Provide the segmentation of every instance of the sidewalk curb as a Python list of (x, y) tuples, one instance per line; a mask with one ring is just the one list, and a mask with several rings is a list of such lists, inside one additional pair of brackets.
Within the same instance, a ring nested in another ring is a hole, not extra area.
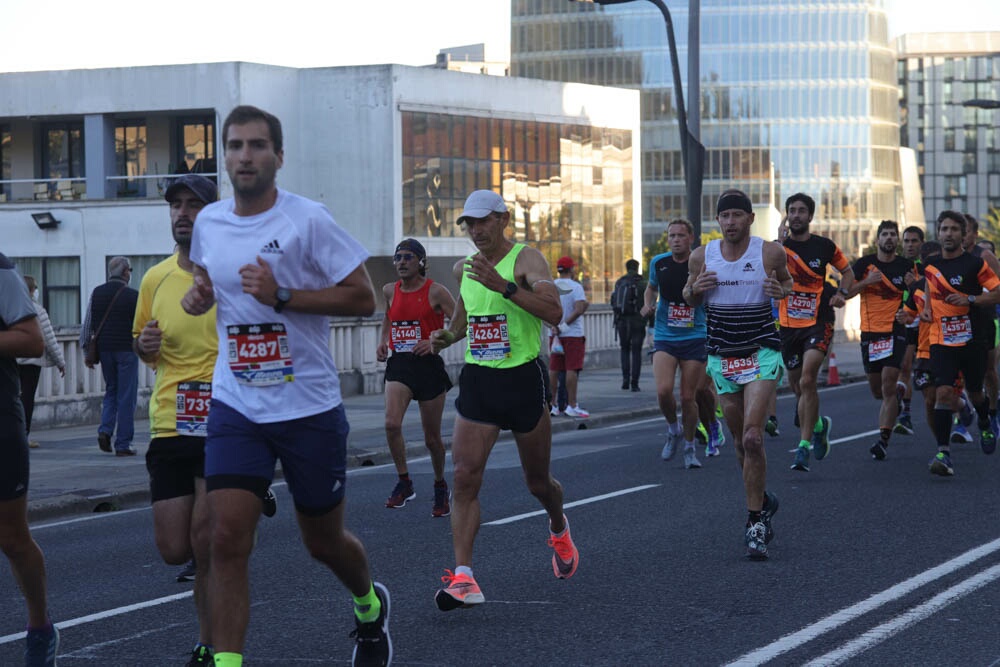
[[(28, 500), (27, 511), (29, 522), (83, 515), (90, 513), (111, 512), (151, 504), (148, 483), (127, 485), (116, 489), (91, 488), (37, 500)], [(555, 434), (663, 416), (657, 405), (646, 405), (637, 408), (597, 413), (586, 419), (578, 419), (562, 416), (553, 419), (551, 432)], [(382, 438), (378, 447), (349, 447), (347, 455), (347, 468), (358, 468), (391, 464), (393, 460), (385, 442)], [(406, 444), (407, 459), (419, 458), (427, 454), (426, 446), (420, 439)], [(846, 372), (841, 372), (841, 385), (864, 381), (865, 375)], [(497, 442), (512, 442), (513, 437), (510, 431), (502, 431)], [(784, 395), (792, 392), (786, 382), (778, 388), (778, 395)], [(446, 433), (444, 445), (447, 452), (452, 448), (451, 433)], [(284, 479), (279, 465), (275, 472), (275, 480)]]

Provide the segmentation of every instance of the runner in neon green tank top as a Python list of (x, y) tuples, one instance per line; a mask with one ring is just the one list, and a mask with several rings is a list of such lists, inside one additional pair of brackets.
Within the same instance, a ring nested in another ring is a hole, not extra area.
[(458, 220), (479, 251), (455, 265), (454, 274), (460, 285), (460, 297), (449, 327), (430, 334), (436, 352), (469, 335), (465, 365), (460, 376), (452, 454), (454, 472), (451, 522), (456, 568), (441, 579), (447, 584), (434, 597), (442, 612), (486, 601), (471, 570), (473, 545), (480, 522), (479, 493), (487, 460), (502, 428), (513, 431), (528, 488), (541, 503), (549, 517), (553, 572), (557, 578), (570, 578), (575, 572), (580, 559), (563, 512), (563, 490), (550, 473), (551, 433), (548, 400), (548, 372), (539, 357), (542, 320), (554, 327), (562, 320), (562, 306), (547, 262), (539, 250), (512, 242), (503, 234), (511, 218), (503, 199), (493, 191), (481, 190), (471, 193)]
[[(494, 368), (513, 368), (537, 358), (540, 352), (541, 320), (516, 304), (509, 298), (474, 280), (469, 280), (461, 282), (461, 294), (469, 323), (468, 342), (465, 356), (466, 362)], [(514, 282), (514, 270), (517, 259), (526, 246), (515, 243), (510, 250), (495, 266), (495, 270), (506, 283)]]

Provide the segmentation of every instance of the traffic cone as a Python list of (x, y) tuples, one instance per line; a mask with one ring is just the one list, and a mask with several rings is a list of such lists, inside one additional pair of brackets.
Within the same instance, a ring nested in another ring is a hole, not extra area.
[(831, 350), (828, 363), (828, 369), (827, 386), (840, 386), (840, 381), (835, 352)]

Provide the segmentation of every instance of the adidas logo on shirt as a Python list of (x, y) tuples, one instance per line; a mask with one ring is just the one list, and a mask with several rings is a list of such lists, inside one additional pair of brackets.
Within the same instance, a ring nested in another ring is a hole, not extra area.
[(283, 254), (283, 250), (280, 247), (278, 242), (276, 238), (261, 248), (261, 253), (279, 254)]
[(743, 268), (744, 273), (745, 272), (753, 272), (754, 268), (751, 262), (747, 262)]

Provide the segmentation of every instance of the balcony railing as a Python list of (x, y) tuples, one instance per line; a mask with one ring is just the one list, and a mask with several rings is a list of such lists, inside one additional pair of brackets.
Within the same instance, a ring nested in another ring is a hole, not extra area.
[[(84, 200), (88, 199), (86, 177), (65, 178), (11, 179), (0, 180), (0, 202), (59, 201)], [(123, 176), (109, 176), (104, 179), (113, 186), (107, 190), (115, 193), (114, 199), (159, 199), (165, 192), (170, 180), (185, 175), (177, 173)], [(218, 174), (214, 172), (200, 174), (218, 182)]]
[[(67, 364), (65, 377), (60, 377), (56, 368), (43, 368), (37, 390), (33, 425), (44, 426), (70, 425), (92, 422), (100, 416), (100, 399), (105, 391), (100, 366), (90, 370), (84, 364), (83, 353), (78, 344), (79, 332), (65, 331), (57, 335)], [(343, 395), (382, 393), (384, 365), (375, 359), (383, 316), (378, 314), (372, 317), (352, 319), (346, 318), (333, 320), (330, 327), (329, 348), (338, 369)], [(613, 314), (608, 306), (593, 306), (583, 317), (587, 341), (587, 358), (618, 348), (613, 329)], [(139, 381), (139, 406), (137, 414), (146, 414), (149, 393), (156, 377), (152, 369), (140, 362)], [(441, 357), (454, 378), (464, 361), (465, 344), (461, 343), (444, 350)], [(612, 357), (617, 363), (618, 356), (616, 352)], [(548, 335), (543, 327), (543, 337)]]

